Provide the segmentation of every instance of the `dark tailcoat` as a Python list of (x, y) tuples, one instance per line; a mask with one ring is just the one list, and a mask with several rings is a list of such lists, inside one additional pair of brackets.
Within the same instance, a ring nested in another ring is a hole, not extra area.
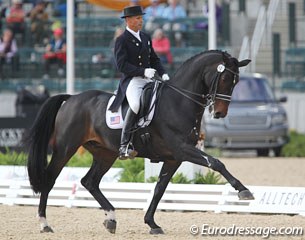
[(119, 85), (116, 97), (109, 109), (114, 112), (118, 110), (125, 98), (126, 90), (131, 79), (136, 76), (144, 77), (145, 68), (155, 68), (161, 77), (165, 72), (165, 71), (160, 62), (159, 58), (156, 54), (152, 46), (152, 42), (150, 36), (143, 32), (140, 32), (141, 42), (128, 31), (126, 29), (123, 34), (116, 39), (114, 50), (115, 61), (118, 69), (122, 74)]

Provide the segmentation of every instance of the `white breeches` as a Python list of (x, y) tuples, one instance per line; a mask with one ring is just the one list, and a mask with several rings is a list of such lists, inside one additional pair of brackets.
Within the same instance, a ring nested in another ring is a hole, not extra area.
[(133, 77), (130, 82), (127, 88), (126, 93), (126, 97), (130, 107), (135, 114), (138, 114), (140, 107), (140, 99), (144, 86), (145, 85), (150, 82), (152, 82), (152, 80), (140, 77)]

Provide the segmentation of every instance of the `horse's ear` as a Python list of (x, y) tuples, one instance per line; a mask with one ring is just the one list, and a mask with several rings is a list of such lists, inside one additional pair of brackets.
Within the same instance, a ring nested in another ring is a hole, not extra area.
[(229, 57), (228, 57), (226, 52), (222, 52), (222, 55), (224, 63), (229, 63), (230, 62)]
[(248, 65), (251, 61), (250, 59), (246, 59), (238, 62), (238, 67), (243, 67)]

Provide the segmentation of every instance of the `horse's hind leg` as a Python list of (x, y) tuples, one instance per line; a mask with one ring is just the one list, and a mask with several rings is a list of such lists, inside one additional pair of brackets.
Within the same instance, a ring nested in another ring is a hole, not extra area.
[(52, 228), (48, 225), (46, 218), (46, 210), (48, 197), (49, 193), (53, 187), (56, 179), (65, 165), (77, 150), (76, 147), (73, 151), (71, 148), (68, 152), (68, 154), (64, 155), (65, 151), (61, 147), (60, 149), (56, 148), (53, 152), (51, 160), (46, 170), (45, 182), (44, 187), (41, 192), (40, 199), (40, 201), (38, 209), (38, 214), (41, 230), (41, 232), (53, 232)]
[(154, 215), (158, 204), (163, 195), (170, 180), (174, 174), (181, 164), (181, 162), (175, 161), (165, 161), (160, 172), (158, 181), (155, 188), (153, 198), (148, 209), (144, 218), (145, 223), (149, 225), (151, 229), (150, 232), (152, 234), (162, 234), (164, 233), (161, 227), (156, 224), (154, 220)]
[(110, 168), (113, 164), (117, 156), (118, 155), (109, 152), (105, 152), (102, 154), (93, 154), (93, 162), (91, 167), (88, 172), (85, 176), (81, 181), (82, 185), (88, 190), (100, 205), (105, 212), (106, 218), (103, 224), (110, 233), (115, 233), (116, 227), (115, 210), (111, 203), (107, 199), (102, 193), (99, 188), (99, 186), (101, 179), (104, 175)]

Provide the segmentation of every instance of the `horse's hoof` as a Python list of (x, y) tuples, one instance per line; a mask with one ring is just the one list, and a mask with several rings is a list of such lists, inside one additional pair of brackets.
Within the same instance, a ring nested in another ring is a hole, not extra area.
[(105, 220), (103, 223), (103, 224), (109, 232), (114, 234), (116, 230), (116, 221), (114, 220)]
[(41, 231), (40, 229), (40, 233), (44, 233), (49, 232), (53, 233), (53, 231), (51, 227), (47, 226), (45, 226)]
[(164, 234), (163, 230), (161, 229), (163, 228), (153, 228), (155, 229), (151, 229), (149, 233), (155, 235), (160, 234)]
[(244, 190), (238, 193), (238, 195), (239, 199), (242, 200), (254, 200), (254, 196), (252, 194), (249, 190)]

